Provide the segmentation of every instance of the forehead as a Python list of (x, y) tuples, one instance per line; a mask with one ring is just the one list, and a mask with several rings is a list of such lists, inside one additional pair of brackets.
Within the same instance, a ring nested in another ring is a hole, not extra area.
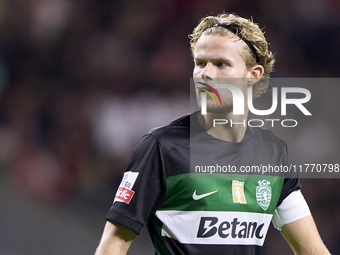
[(235, 35), (231, 34), (224, 35), (216, 34), (204, 34), (197, 40), (193, 53), (195, 58), (205, 58), (209, 59), (220, 58), (242, 59), (242, 53), (244, 50), (244, 42), (240, 38)]

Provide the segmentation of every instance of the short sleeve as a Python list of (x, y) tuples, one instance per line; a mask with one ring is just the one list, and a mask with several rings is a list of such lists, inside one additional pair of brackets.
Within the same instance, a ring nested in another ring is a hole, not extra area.
[(165, 175), (163, 153), (159, 142), (150, 133), (142, 138), (135, 148), (130, 158), (126, 172), (125, 172), (121, 183), (116, 193), (114, 201), (106, 218), (109, 221), (118, 223), (126, 227), (139, 234), (142, 229), (150, 218), (155, 212), (161, 203), (165, 196)]

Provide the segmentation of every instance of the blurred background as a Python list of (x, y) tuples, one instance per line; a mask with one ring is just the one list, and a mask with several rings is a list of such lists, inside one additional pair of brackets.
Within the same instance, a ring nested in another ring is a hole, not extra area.
[[(0, 0), (0, 255), (72, 254), (76, 255), (93, 254), (100, 239), (106, 217), (134, 144), (151, 128), (165, 124), (189, 112), (189, 87), (193, 65), (187, 36), (197, 24), (200, 18), (208, 14), (217, 14), (225, 10), (252, 19), (266, 31), (266, 36), (277, 59), (274, 77), (284, 77), (335, 78), (339, 76), (340, 64), (340, 0), (288, 0), (283, 2), (278, 0), (229, 1), (215, 0), (164, 0), (125, 1), (121, 0)], [(312, 91), (313, 104), (308, 108), (316, 117), (299, 124), (300, 129), (277, 131), (288, 143), (298, 161), (305, 163), (339, 163), (339, 100), (340, 88), (335, 81), (334, 86), (321, 86)], [(340, 196), (339, 179), (302, 179), (303, 191), (325, 243), (334, 255), (340, 250)], [(265, 254), (293, 254), (278, 231), (271, 229), (265, 243)], [(133, 244), (129, 254), (154, 254), (151, 242), (145, 229)]]

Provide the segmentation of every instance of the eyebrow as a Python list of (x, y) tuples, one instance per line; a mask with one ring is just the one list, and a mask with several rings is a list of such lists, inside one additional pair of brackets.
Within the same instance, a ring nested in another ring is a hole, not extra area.
[(229, 63), (232, 61), (230, 59), (222, 58), (217, 58), (216, 61), (221, 62), (225, 62)]
[(194, 57), (194, 61), (197, 62), (204, 61), (219, 62), (227, 63), (231, 63), (231, 60), (230, 59), (222, 58), (206, 58), (208, 59), (204, 58)]

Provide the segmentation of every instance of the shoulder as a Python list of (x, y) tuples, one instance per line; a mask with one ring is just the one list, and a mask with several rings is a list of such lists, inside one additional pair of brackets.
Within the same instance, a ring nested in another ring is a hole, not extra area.
[(189, 143), (190, 139), (190, 115), (186, 115), (177, 119), (166, 125), (159, 127), (151, 129), (147, 134), (145, 134), (139, 143), (152, 145), (150, 144), (156, 145), (161, 148), (164, 152), (171, 150), (174, 148), (183, 146)]
[(190, 115), (186, 115), (179, 118), (164, 126), (159, 127), (151, 129), (151, 130), (146, 134), (152, 136), (156, 139), (161, 142), (171, 139), (183, 137), (184, 138), (189, 138), (190, 130)]

